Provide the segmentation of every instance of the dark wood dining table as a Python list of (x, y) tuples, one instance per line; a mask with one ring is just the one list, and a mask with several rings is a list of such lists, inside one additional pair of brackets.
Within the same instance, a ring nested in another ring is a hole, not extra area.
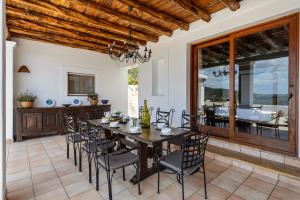
[[(161, 136), (161, 130), (156, 129), (155, 125), (153, 124), (148, 128), (142, 128), (140, 133), (130, 133), (130, 126), (127, 124), (119, 124), (119, 128), (111, 127), (110, 128), (109, 123), (101, 123), (100, 119), (94, 119), (92, 120), (88, 120), (89, 124), (95, 127), (100, 127), (107, 131), (111, 134), (116, 134), (133, 139), (134, 141), (138, 143), (139, 147), (140, 167), (140, 180), (142, 180), (156, 172), (158, 167), (157, 162), (157, 151), (162, 151), (162, 144), (164, 141), (168, 141), (175, 138), (189, 133), (189, 131), (185, 129), (177, 128), (172, 128), (172, 135), (166, 136)], [(152, 166), (149, 169), (148, 164), (148, 158), (152, 158), (153, 160)], [(136, 174), (130, 181), (133, 183), (137, 183), (137, 179)]]

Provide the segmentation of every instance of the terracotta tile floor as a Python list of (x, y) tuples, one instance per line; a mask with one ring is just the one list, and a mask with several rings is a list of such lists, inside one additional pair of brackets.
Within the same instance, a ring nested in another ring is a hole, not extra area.
[[(68, 199), (75, 200), (101, 200), (109, 198), (108, 197), (105, 171), (102, 170), (100, 174), (100, 189), (98, 193), (95, 189), (95, 176), (93, 176), (93, 184), (89, 184), (88, 179), (88, 172), (86, 155), (83, 160), (83, 173), (78, 172), (78, 168), (73, 165), (73, 150), (70, 151), (70, 160), (66, 159), (66, 146), (64, 136), (54, 136), (28, 140), (22, 142), (9, 144), (7, 147), (7, 188), (9, 200), (53, 200), (51, 199), (60, 200)], [(244, 170), (216, 160), (207, 159), (206, 168), (208, 184), (208, 198), (212, 200), (220, 200), (225, 199), (236, 200), (241, 199), (258, 200), (269, 199), (300, 200), (300, 186), (299, 188)], [(161, 193), (157, 195), (157, 174), (148, 178), (141, 183), (142, 195), (137, 195), (137, 186), (131, 184), (129, 181), (123, 181), (121, 172), (117, 171), (113, 178), (113, 198), (121, 200), (149, 199), (154, 200), (174, 200), (181, 199), (181, 187), (176, 181), (176, 175), (162, 174), (161, 181)], [(203, 175), (198, 173), (185, 179), (185, 198), (191, 200), (199, 200), (204, 199)], [(127, 180), (134, 174), (134, 168), (129, 166), (126, 170)]]

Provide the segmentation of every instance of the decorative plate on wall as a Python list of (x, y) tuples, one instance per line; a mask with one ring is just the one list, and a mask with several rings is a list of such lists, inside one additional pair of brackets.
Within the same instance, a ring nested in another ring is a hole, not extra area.
[(81, 105), (82, 101), (81, 100), (76, 98), (75, 100), (74, 98), (72, 103), (74, 103), (72, 104), (77, 106)]
[(46, 101), (46, 105), (49, 107), (53, 107), (55, 104), (56, 103), (54, 99), (47, 99)]

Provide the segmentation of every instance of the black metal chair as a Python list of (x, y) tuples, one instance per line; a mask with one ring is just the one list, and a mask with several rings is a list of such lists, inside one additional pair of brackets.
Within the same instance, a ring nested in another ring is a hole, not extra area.
[[(79, 131), (81, 134), (82, 142), (80, 143), (79, 154), (79, 171), (82, 172), (82, 156), (84, 152), (87, 153), (88, 160), (89, 174), (89, 182), (92, 183), (92, 163), (93, 159), (96, 167), (95, 157), (96, 159), (96, 154), (99, 152), (103, 152), (100, 145), (100, 140), (104, 140), (105, 136), (105, 133), (101, 131), (100, 132), (98, 128), (92, 126), (88, 126), (88, 123), (84, 121), (78, 120)], [(107, 144), (108, 150), (112, 151), (116, 143), (112, 142)]]
[(279, 128), (280, 124), (278, 123), (281, 121), (279, 121), (281, 117), (284, 117), (284, 112), (282, 111), (278, 111), (276, 115), (273, 119), (273, 120), (275, 119), (274, 123), (268, 122), (258, 122), (256, 123), (257, 133), (258, 135), (258, 130), (260, 130), (260, 134), (262, 134), (262, 131), (263, 127), (270, 128), (274, 128), (275, 138), (280, 138), (280, 132)]
[(74, 163), (76, 167), (77, 165), (77, 149), (79, 149), (80, 143), (82, 140), (81, 134), (76, 130), (75, 123), (75, 117), (72, 115), (65, 114), (64, 117), (64, 128), (66, 132), (65, 137), (66, 137), (67, 149), (67, 159), (69, 159), (69, 147), (71, 142), (73, 146), (74, 156)]
[(162, 111), (161, 112), (160, 107), (158, 107), (156, 113), (156, 121), (153, 123), (165, 123), (167, 127), (171, 127), (173, 118), (173, 115), (175, 111), (175, 109), (173, 109), (173, 108), (168, 111)]
[[(190, 122), (190, 115), (185, 112), (187, 111), (183, 110), (182, 112), (181, 119), (181, 126), (179, 127), (178, 128), (191, 131)], [(171, 152), (171, 144), (178, 146), (180, 146), (180, 147), (184, 144), (185, 138), (184, 136), (179, 136), (181, 137), (178, 137), (168, 141), (167, 149), (167, 153)]]
[[(200, 133), (198, 130), (197, 132), (189, 134), (181, 151), (175, 151), (168, 154), (159, 159), (158, 160), (158, 195), (160, 192), (160, 186), (159, 188), (160, 180), (160, 165), (170, 170), (180, 178), (179, 182), (182, 186), (182, 199), (184, 199), (184, 175), (191, 175), (197, 172), (202, 172), (204, 175), (204, 180), (205, 198), (207, 199), (206, 179), (205, 168), (205, 152), (209, 136), (208, 133)], [(202, 167), (203, 171), (200, 171)]]
[(87, 116), (89, 120), (97, 119), (101, 118), (101, 112), (98, 110), (93, 110), (95, 111), (91, 111), (87, 112)]
[[(100, 145), (102, 152), (97, 154), (96, 161), (96, 190), (99, 191), (99, 171), (101, 167), (106, 171), (107, 175), (108, 188), (109, 196), (109, 200), (112, 200), (112, 181), (113, 175), (117, 169), (123, 169), (123, 180), (125, 180), (125, 167), (132, 165), (136, 166), (136, 172), (138, 183), (138, 193), (141, 194), (140, 183), (140, 179), (139, 174), (140, 168), (139, 147), (131, 142), (123, 138), (116, 138), (113, 140), (108, 140), (106, 138), (100, 141)], [(108, 153), (108, 144), (113, 142), (117, 142), (119, 146), (116, 152)]]

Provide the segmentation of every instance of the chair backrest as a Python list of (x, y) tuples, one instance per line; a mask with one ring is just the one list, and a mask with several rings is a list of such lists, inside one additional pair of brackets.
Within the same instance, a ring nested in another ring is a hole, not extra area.
[(275, 118), (275, 125), (278, 125), (279, 123), (279, 121), (280, 117), (284, 117), (284, 112), (282, 111), (278, 111), (278, 112)]
[(185, 112), (187, 111), (183, 110), (182, 112), (181, 119), (181, 128), (185, 128), (183, 129), (187, 128), (185, 129), (190, 129), (190, 115)]
[(87, 112), (88, 119), (90, 120), (97, 119), (101, 118), (101, 115), (99, 111), (95, 110), (93, 111)]
[(182, 162), (182, 169), (184, 169), (197, 166), (201, 164), (204, 160), (205, 152), (209, 136), (209, 132), (203, 133), (199, 131), (198, 131), (188, 135), (185, 141), (185, 143), (183, 147)]
[(65, 114), (63, 120), (64, 118), (64, 124), (63, 122), (64, 127), (64, 131), (68, 134), (71, 134), (76, 132), (75, 124), (75, 120), (73, 115), (71, 115)]
[(159, 107), (158, 106), (156, 113), (156, 123), (165, 123), (169, 128), (172, 124), (173, 115), (175, 111), (175, 109), (170, 109), (170, 111), (161, 111)]

